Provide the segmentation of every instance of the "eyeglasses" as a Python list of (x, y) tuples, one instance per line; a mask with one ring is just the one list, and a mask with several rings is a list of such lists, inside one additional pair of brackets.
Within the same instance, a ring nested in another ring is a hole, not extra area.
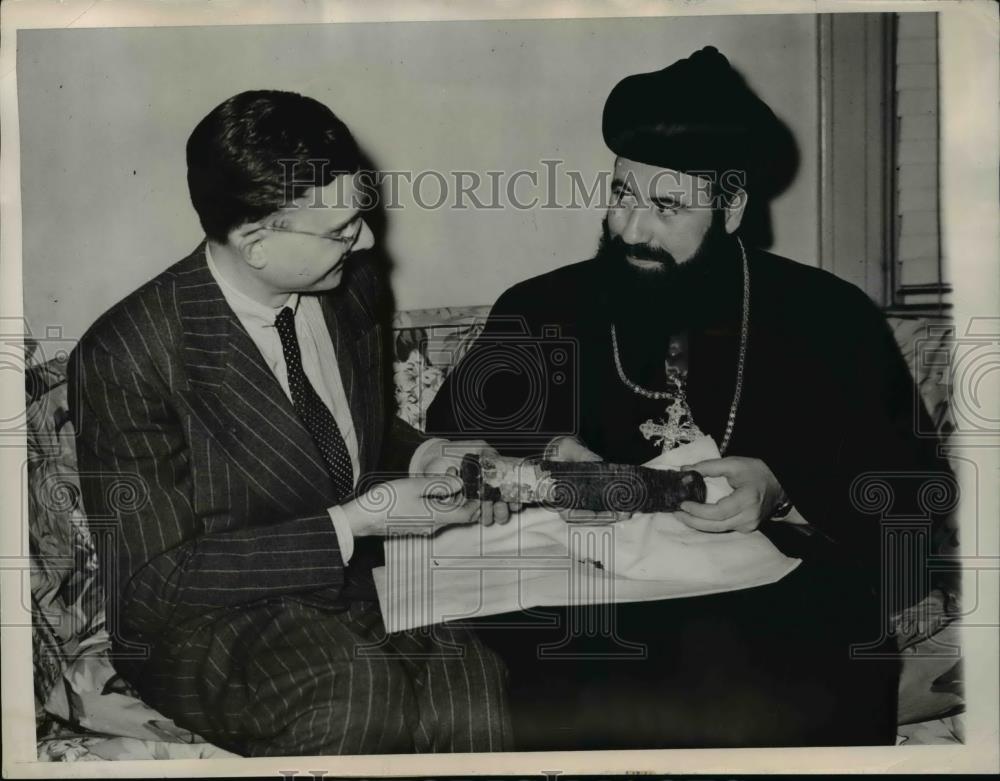
[(296, 230), (273, 226), (260, 226), (264, 230), (285, 233), (311, 236), (350, 246), (354, 244), (360, 236), (363, 221), (359, 216), (355, 221), (355, 226), (350, 235), (335, 235)]

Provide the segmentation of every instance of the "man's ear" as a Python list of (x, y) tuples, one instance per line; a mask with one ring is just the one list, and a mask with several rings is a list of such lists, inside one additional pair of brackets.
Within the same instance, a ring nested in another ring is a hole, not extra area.
[(725, 228), (727, 233), (732, 234), (739, 228), (742, 222), (749, 198), (747, 192), (742, 189), (737, 189), (728, 199), (725, 206)]
[(238, 252), (245, 262), (253, 268), (259, 270), (267, 265), (267, 257), (263, 241), (266, 232), (259, 223), (252, 223), (245, 223), (233, 229), (229, 235), (229, 242)]

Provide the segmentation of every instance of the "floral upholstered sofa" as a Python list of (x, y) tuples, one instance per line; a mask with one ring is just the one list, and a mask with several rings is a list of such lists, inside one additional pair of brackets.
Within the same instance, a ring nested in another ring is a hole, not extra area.
[[(233, 756), (177, 725), (142, 702), (109, 663), (102, 597), (96, 586), (97, 560), (81, 505), (75, 465), (74, 436), (67, 409), (66, 355), (49, 356), (29, 339), (26, 375), (28, 442), (28, 486), (36, 732), (39, 759), (54, 761), (216, 757)], [(921, 604), (895, 617), (897, 636), (904, 658), (900, 692), (898, 743), (961, 742), (963, 705), (957, 635), (958, 599), (953, 590), (937, 589)], [(401, 418), (423, 429), (427, 408), (451, 368), (459, 361), (482, 327), (488, 306), (399, 312), (394, 319), (395, 391)], [(903, 353), (920, 374), (917, 378), (923, 399), (942, 435), (950, 432), (947, 375), (922, 369), (914, 363), (915, 345), (943, 338), (939, 322), (897, 318), (890, 319)]]

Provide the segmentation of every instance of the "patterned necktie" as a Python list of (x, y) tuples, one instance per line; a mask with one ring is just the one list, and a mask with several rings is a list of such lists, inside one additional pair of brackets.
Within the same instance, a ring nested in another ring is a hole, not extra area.
[(345, 441), (331, 412), (323, 402), (305, 375), (295, 329), (294, 314), (291, 308), (284, 307), (276, 319), (275, 324), (281, 341), (294, 408), (312, 436), (326, 463), (339, 499), (349, 495), (353, 489), (353, 468)]

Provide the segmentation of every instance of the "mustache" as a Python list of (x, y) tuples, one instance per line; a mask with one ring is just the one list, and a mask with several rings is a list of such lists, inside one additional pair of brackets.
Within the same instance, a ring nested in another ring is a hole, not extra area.
[(669, 268), (678, 266), (675, 256), (665, 249), (654, 247), (646, 243), (636, 244), (628, 244), (621, 237), (612, 235), (605, 220), (602, 227), (602, 232), (599, 249), (599, 253), (603, 256), (620, 260), (628, 256), (634, 259), (654, 261)]

